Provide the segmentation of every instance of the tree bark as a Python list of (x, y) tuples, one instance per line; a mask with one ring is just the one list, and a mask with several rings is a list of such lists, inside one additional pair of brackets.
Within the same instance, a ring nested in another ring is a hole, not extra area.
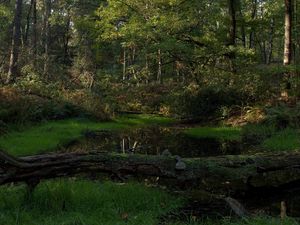
[(32, 45), (34, 57), (34, 63), (36, 63), (37, 49), (37, 0), (33, 0), (33, 28), (32, 41)]
[(44, 77), (49, 79), (49, 54), (50, 36), (50, 23), (49, 19), (51, 14), (51, 0), (44, 0), (44, 72), (43, 70)]
[[(236, 4), (235, 0), (228, 0), (228, 8), (230, 20), (229, 30), (228, 37), (228, 41), (227, 45), (228, 47), (232, 47), (236, 46), (236, 32), (237, 28), (236, 11)], [(236, 57), (235, 51), (233, 49), (229, 49), (228, 55), (230, 70), (234, 73), (236, 69), (234, 64), (234, 60)]]
[(15, 7), (15, 12), (13, 30), (13, 34), (11, 47), (10, 60), (8, 73), (7, 78), (7, 83), (10, 83), (18, 74), (18, 63), (19, 51), (21, 40), (21, 29), (22, 9), (22, 0), (16, 0)]
[(292, 0), (285, 0), (285, 33), (284, 52), (284, 57), (283, 61), (284, 65), (288, 65), (291, 63), (292, 53), (292, 13)]
[(100, 173), (113, 174), (119, 177), (123, 177), (127, 175), (159, 177), (161, 181), (167, 179), (167, 184), (183, 189), (192, 189), (203, 190), (215, 193), (230, 193), (234, 194), (242, 192), (265, 189), (275, 189), (300, 182), (300, 152), (269, 154), (262, 154), (247, 156), (228, 156), (212, 157), (189, 159), (182, 159), (187, 168), (176, 169), (176, 157), (134, 155), (99, 153), (94, 152), (90, 153), (78, 153), (50, 154), (31, 156), (20, 158), (14, 158), (0, 151), (0, 185), (15, 182), (24, 182), (29, 183), (51, 178), (72, 176), (83, 173), (94, 174)]
[(236, 26), (237, 28), (236, 13), (235, 0), (228, 0), (228, 5), (230, 20), (229, 37), (228, 42), (228, 46), (234, 46), (236, 43)]
[(161, 49), (158, 49), (157, 57), (158, 61), (158, 66), (157, 77), (157, 81), (160, 85), (161, 84), (163, 83), (162, 78), (162, 62), (161, 53)]
[[(249, 38), (249, 47), (250, 49), (254, 48), (254, 42), (255, 30), (253, 24), (251, 27), (251, 30)], [(252, 13), (251, 17), (252, 23), (255, 19), (257, 14), (257, 0), (253, 0), (252, 5)]]
[(30, 29), (30, 23), (31, 19), (32, 9), (34, 5), (34, 0), (31, 0), (30, 5), (30, 7), (27, 14), (26, 20), (26, 24), (24, 37), (23, 42), (26, 47), (28, 44), (28, 37)]

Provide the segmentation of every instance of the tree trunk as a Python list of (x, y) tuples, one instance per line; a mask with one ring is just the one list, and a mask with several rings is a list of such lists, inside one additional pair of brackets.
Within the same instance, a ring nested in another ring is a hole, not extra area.
[[(236, 9), (235, 0), (228, 0), (228, 8), (230, 19), (230, 23), (228, 37), (228, 41), (227, 46), (229, 47), (233, 46), (233, 48), (236, 44), (236, 30), (237, 26), (236, 13)], [(234, 62), (235, 56), (236, 58), (235, 52), (233, 49), (229, 49), (228, 55), (230, 70), (234, 73), (236, 69), (235, 68)]]
[(36, 61), (37, 51), (37, 0), (33, 0), (33, 28), (32, 41), (32, 45), (34, 57), (34, 63), (36, 62), (35, 59)]
[[(253, 26), (252, 24), (249, 40), (249, 47), (250, 49), (254, 48), (254, 43), (255, 31)], [(257, 13), (257, 0), (253, 0), (252, 5), (252, 13), (251, 17), (252, 23), (256, 17)]]
[(50, 62), (49, 55), (50, 35), (50, 23), (49, 19), (51, 14), (51, 0), (44, 0), (44, 69), (43, 74), (45, 78), (49, 79), (49, 60)]
[(275, 26), (274, 21), (275, 21), (273, 17), (270, 22), (270, 33), (269, 37), (268, 52), (266, 60), (266, 64), (268, 64), (269, 65), (272, 61), (273, 49), (274, 33)]
[(28, 38), (30, 27), (31, 13), (32, 15), (32, 9), (34, 5), (34, 0), (31, 0), (30, 5), (30, 7), (27, 14), (26, 23), (25, 32), (23, 41), (25, 46), (29, 45), (28, 44)]
[(22, 0), (16, 0), (15, 7), (15, 12), (13, 30), (13, 34), (11, 47), (10, 60), (8, 74), (7, 79), (7, 83), (10, 83), (18, 74), (18, 63), (19, 51), (21, 40), (21, 29), (22, 9)]
[(127, 80), (126, 79), (126, 62), (127, 64), (126, 60), (127, 62), (126, 57), (126, 49), (127, 48), (123, 47), (123, 81)]
[(236, 43), (236, 25), (237, 27), (236, 15), (235, 0), (227, 0), (229, 1), (228, 3), (230, 20), (229, 37), (228, 42), (228, 46), (234, 46)]
[(284, 65), (288, 65), (291, 63), (292, 53), (292, 49), (291, 51), (292, 45), (292, 0), (285, 0), (285, 33), (284, 52), (284, 57), (283, 61)]
[(157, 54), (158, 60), (158, 67), (157, 78), (157, 82), (161, 84), (162, 84), (162, 64), (161, 53), (161, 49), (158, 49), (158, 56)]
[[(300, 181), (300, 152), (269, 154), (261, 154), (248, 156), (244, 155), (240, 156), (228, 156), (212, 157), (189, 159), (180, 159), (170, 156), (151, 156), (118, 154), (98, 153), (94, 152), (88, 153), (76, 153), (50, 154), (31, 156), (20, 158), (14, 158), (0, 151), (0, 185), (15, 182), (36, 182), (43, 179), (72, 176), (83, 173), (92, 174), (103, 173), (116, 175), (119, 179), (128, 175), (141, 176), (148, 176), (159, 177), (162, 182), (164, 181), (173, 187), (177, 187), (185, 190), (190, 189), (203, 190), (215, 193), (229, 193), (233, 194), (242, 193), (249, 191), (275, 189), (295, 184)], [(184, 162), (185, 166), (177, 164)]]

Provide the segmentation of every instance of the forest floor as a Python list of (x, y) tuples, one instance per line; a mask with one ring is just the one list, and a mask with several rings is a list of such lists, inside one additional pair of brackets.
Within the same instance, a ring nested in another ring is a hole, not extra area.
[[(153, 225), (157, 224), (170, 225), (211, 225), (215, 224), (226, 225), (295, 225), (299, 223), (295, 220), (288, 218), (284, 220), (257, 215), (257, 217), (241, 219), (227, 218), (215, 220), (211, 219), (201, 219), (188, 215), (183, 220), (165, 221), (164, 216), (171, 212), (175, 215), (185, 203), (185, 199), (173, 195), (162, 189), (150, 187), (145, 184), (131, 183), (114, 183), (107, 181), (98, 182), (72, 178), (73, 179), (61, 179), (43, 182), (34, 190), (33, 195), (29, 195), (25, 185), (14, 186), (8, 185), (0, 188), (0, 225), (72, 225), (120, 225), (124, 224), (139, 225)], [(5, 150), (14, 155), (19, 156), (30, 155), (53, 151), (61, 146), (79, 138), (86, 132), (96, 130), (120, 130), (137, 127), (153, 125), (169, 125), (177, 122), (176, 120), (152, 115), (122, 116), (108, 122), (98, 122), (85, 119), (72, 119), (46, 122), (30, 126), (12, 127), (6, 135), (0, 137), (0, 148)], [(201, 128), (197, 127), (184, 131), (189, 135), (200, 137), (217, 137), (230, 140), (240, 140), (242, 136), (241, 128), (233, 128), (221, 127), (217, 128), (207, 127)]]

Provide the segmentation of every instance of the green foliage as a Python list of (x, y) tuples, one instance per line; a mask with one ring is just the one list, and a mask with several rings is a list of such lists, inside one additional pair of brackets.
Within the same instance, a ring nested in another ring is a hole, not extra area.
[(196, 138), (211, 138), (225, 140), (233, 141), (237, 141), (241, 139), (241, 130), (240, 128), (230, 127), (197, 127), (195, 128), (191, 128), (185, 131), (185, 135), (186, 134), (189, 136)]
[(283, 129), (287, 127), (299, 128), (300, 126), (300, 103), (295, 106), (290, 106), (282, 104), (280, 105), (271, 107), (266, 109), (267, 115), (267, 120), (270, 124), (274, 124), (277, 128)]
[(19, 186), (13, 187), (9, 186), (0, 188), (0, 225), (14, 224), (31, 225), (56, 225), (60, 224), (73, 225), (82, 225), (86, 224), (93, 225), (113, 225), (117, 224), (148, 225), (157, 223), (160, 216), (181, 205), (182, 200), (171, 196), (164, 192), (133, 183), (121, 185), (118, 185), (107, 182), (102, 183), (89, 181), (75, 180), (70, 179), (44, 182), (38, 185), (33, 194), (29, 197), (24, 186)]
[(249, 124), (245, 126), (242, 129), (241, 133), (243, 142), (249, 145), (258, 145), (262, 143), (265, 139), (269, 138), (275, 134), (276, 133), (276, 129), (275, 126), (264, 124)]
[(170, 102), (172, 108), (174, 112), (185, 117), (188, 117), (204, 119), (216, 117), (223, 117), (222, 108), (225, 106), (230, 106), (235, 105), (241, 102), (243, 97), (243, 93), (239, 93), (234, 90), (228, 89), (224, 89), (216, 87), (210, 87), (200, 88), (197, 86), (193, 86), (191, 85), (182, 92), (175, 94)]

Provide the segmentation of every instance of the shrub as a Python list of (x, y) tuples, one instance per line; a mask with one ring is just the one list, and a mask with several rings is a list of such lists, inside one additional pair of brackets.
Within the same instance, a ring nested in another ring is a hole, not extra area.
[(273, 124), (274, 125), (279, 129), (281, 129), (289, 127), (295, 128), (299, 128), (300, 124), (300, 104), (298, 104), (294, 106), (289, 106), (284, 104), (280, 104), (280, 105), (273, 107), (275, 106), (266, 109), (267, 114), (267, 118), (266, 119), (269, 124)]
[(101, 101), (101, 96), (84, 89), (80, 90), (70, 91), (66, 91), (62, 92), (62, 98), (71, 105), (75, 105), (78, 109), (78, 110), (82, 115), (86, 116), (93, 117), (100, 120), (105, 120), (109, 119), (110, 109), (109, 105), (106, 104)]
[(247, 144), (252, 145), (256, 145), (260, 144), (266, 139), (270, 137), (275, 134), (276, 130), (276, 129), (274, 126), (265, 124), (248, 124), (242, 128), (242, 141)]
[(196, 87), (187, 87), (184, 91), (173, 95), (173, 100), (170, 100), (174, 112), (182, 116), (187, 117), (200, 118), (200, 119), (209, 117), (220, 116), (224, 116), (224, 109), (228, 106), (235, 105), (241, 102), (244, 94), (236, 92), (234, 89), (219, 89), (215, 87), (207, 87), (200, 89)]

